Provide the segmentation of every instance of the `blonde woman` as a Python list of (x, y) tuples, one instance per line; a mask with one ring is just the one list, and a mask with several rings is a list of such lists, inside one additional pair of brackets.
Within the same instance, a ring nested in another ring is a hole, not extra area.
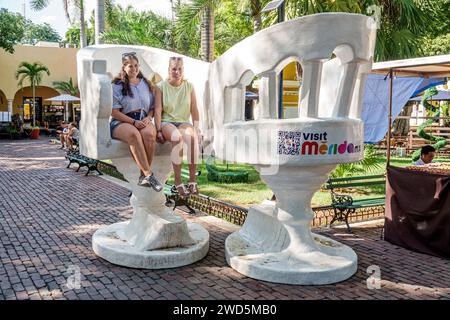
[(157, 180), (151, 170), (151, 166), (155, 149), (156, 141), (156, 130), (152, 120), (155, 108), (161, 107), (160, 94), (155, 94), (159, 89), (153, 85), (150, 81), (145, 78), (139, 69), (139, 61), (135, 52), (131, 52), (122, 54), (122, 69), (118, 76), (113, 79), (113, 93), (112, 120), (110, 123), (111, 137), (122, 141), (128, 144), (131, 152), (141, 172), (141, 176), (138, 183), (141, 186), (152, 187), (155, 191), (160, 192), (163, 188), (162, 184)]
[[(155, 111), (155, 123), (157, 131), (157, 140), (160, 142), (171, 141), (172, 145), (172, 162), (175, 178), (175, 186), (178, 192), (181, 197), (186, 197), (191, 194), (198, 194), (198, 189), (196, 181), (196, 158), (198, 154), (198, 138), (200, 134), (199, 126), (199, 116), (194, 89), (192, 84), (183, 78), (184, 74), (183, 61), (182, 57), (171, 57), (169, 63), (169, 78), (157, 84), (160, 89), (156, 94), (161, 95), (162, 107), (162, 112)], [(188, 154), (189, 178), (188, 187), (187, 189), (182, 182), (181, 175), (183, 148), (184, 142), (188, 146), (187, 150)], [(192, 117), (192, 123), (189, 121)]]

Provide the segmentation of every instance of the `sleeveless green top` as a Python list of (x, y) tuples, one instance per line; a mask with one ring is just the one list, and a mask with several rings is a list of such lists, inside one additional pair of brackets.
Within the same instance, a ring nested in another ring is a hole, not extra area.
[(167, 80), (157, 84), (162, 93), (162, 121), (169, 122), (189, 122), (190, 117), (191, 99), (191, 94), (193, 87), (191, 83), (185, 80), (183, 80), (180, 86), (176, 87), (169, 84)]

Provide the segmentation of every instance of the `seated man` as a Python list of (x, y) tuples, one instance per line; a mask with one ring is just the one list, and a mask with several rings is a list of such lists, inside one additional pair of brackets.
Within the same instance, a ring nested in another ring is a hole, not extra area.
[(435, 156), (435, 151), (436, 151), (434, 147), (430, 145), (426, 145), (421, 148), (421, 154), (420, 159), (414, 164), (417, 165), (424, 165), (430, 163), (431, 163)]
[(65, 147), (65, 143), (67, 145), (66, 137), (69, 132), (68, 124), (66, 122), (62, 121), (56, 132), (59, 136), (61, 144), (61, 148), (59, 149), (63, 149)]
[(70, 123), (69, 126), (69, 131), (66, 137), (66, 143), (70, 151), (74, 149), (74, 145), (78, 145), (79, 135), (79, 131), (77, 128), (75, 123)]

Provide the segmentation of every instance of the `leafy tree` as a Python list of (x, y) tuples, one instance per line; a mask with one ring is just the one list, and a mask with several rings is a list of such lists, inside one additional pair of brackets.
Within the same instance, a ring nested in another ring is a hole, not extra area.
[(35, 87), (39, 85), (42, 81), (42, 78), (44, 74), (50, 75), (50, 72), (48, 68), (42, 64), (38, 62), (31, 63), (23, 61), (19, 65), (17, 70), (15, 74), (16, 79), (19, 80), (18, 84), (22, 89), (24, 80), (28, 80), (32, 88), (33, 102), (33, 107), (32, 114), (33, 112), (32, 124), (34, 127), (35, 123)]
[(251, 18), (253, 22), (253, 31), (256, 32), (260, 31), (262, 28), (262, 10), (269, 1), (270, 0), (238, 0), (238, 7), (241, 12), (245, 12), (246, 14), (248, 11), (248, 14)]
[(26, 23), (25, 31), (22, 40), (23, 43), (31, 44), (35, 44), (39, 41), (43, 41), (60, 42), (61, 38), (57, 32), (47, 23), (39, 24), (33, 24), (29, 19)]
[(53, 84), (54, 88), (64, 93), (70, 94), (71, 95), (76, 96), (79, 94), (79, 90), (77, 86), (73, 84), (73, 83), (71, 76), (68, 82), (64, 81), (57, 81), (53, 82)]
[(23, 17), (19, 14), (9, 12), (7, 9), (1, 8), (0, 11), (0, 48), (4, 49), (11, 54), (14, 53), (14, 45), (21, 41), (24, 33), (24, 29), (25, 21)]

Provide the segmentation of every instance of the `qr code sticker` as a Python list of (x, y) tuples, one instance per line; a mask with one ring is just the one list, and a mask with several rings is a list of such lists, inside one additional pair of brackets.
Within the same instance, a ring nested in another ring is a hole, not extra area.
[(300, 154), (300, 150), (301, 132), (282, 131), (278, 131), (278, 154), (289, 155), (298, 155)]

